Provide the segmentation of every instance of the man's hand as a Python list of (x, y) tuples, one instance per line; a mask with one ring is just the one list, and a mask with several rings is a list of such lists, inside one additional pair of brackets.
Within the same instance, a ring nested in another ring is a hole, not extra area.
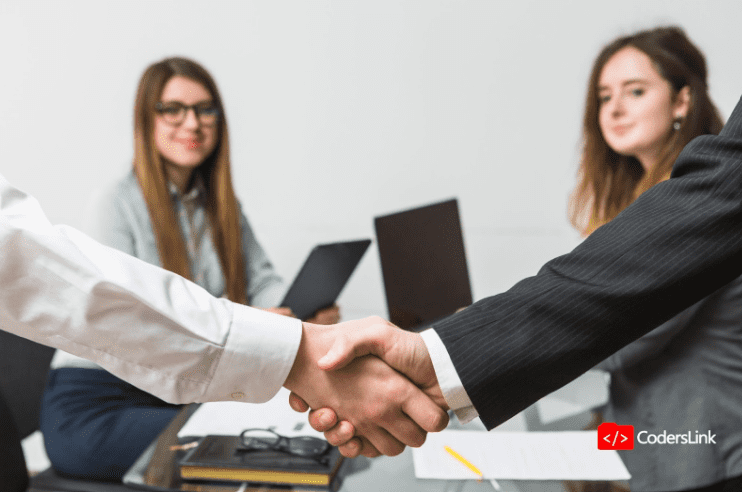
[[(392, 367), (407, 376), (431, 398), (440, 408), (448, 408), (438, 383), (426, 346), (419, 334), (403, 331), (381, 318), (374, 317), (354, 322), (350, 322), (339, 325), (332, 348), (328, 352), (319, 362), (319, 367), (329, 371), (338, 370), (356, 358), (370, 355), (376, 355)], [(332, 408), (318, 407), (302, 400), (297, 394), (291, 394), (290, 403), (294, 410), (304, 412), (310, 407), (318, 409), (310, 413), (309, 420), (313, 428), (324, 433), (330, 443), (339, 446), (344, 456), (353, 457), (360, 455), (373, 456), (380, 452), (386, 454), (384, 450), (368, 447), (373, 443), (361, 438), (353, 437), (356, 432), (352, 422), (342, 420), (338, 423), (338, 418), (344, 418), (334, 413)]]
[[(360, 348), (347, 357), (342, 355), (353, 346), (354, 340), (343, 341), (345, 335), (372, 324), (363, 319), (363, 322), (351, 322), (330, 326), (322, 326), (303, 323), (303, 333), (297, 357), (284, 385), (313, 408), (330, 408), (338, 418), (346, 421), (345, 427), (349, 426), (362, 438), (349, 446), (344, 447), (347, 453), (353, 455), (363, 454), (373, 456), (378, 452), (392, 456), (401, 453), (405, 445), (418, 447), (424, 443), (426, 432), (440, 431), (446, 426), (448, 419), (447, 413), (440, 408), (441, 396), (435, 403), (411, 382), (377, 358), (367, 355), (374, 352)], [(328, 354), (334, 354), (332, 358), (326, 358), (321, 369), (317, 360)], [(416, 361), (410, 358), (408, 364)]]

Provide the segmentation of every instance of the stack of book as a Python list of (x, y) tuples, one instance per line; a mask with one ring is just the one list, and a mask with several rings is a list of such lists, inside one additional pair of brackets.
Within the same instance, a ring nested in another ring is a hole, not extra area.
[(274, 450), (242, 450), (240, 436), (209, 435), (202, 439), (200, 443), (180, 460), (178, 468), (183, 482), (180, 489), (196, 492), (230, 492), (238, 490), (274, 490), (284, 490), (298, 492), (334, 492), (341, 486), (339, 472), (344, 459), (335, 446), (331, 447), (321, 461), (311, 458), (297, 456)]

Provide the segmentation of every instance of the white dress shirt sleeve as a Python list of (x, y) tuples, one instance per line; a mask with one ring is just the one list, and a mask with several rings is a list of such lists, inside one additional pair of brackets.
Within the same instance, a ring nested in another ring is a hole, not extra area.
[(450, 357), (442, 341), (433, 328), (429, 328), (421, 333), (422, 338), (425, 343), (432, 361), (437, 378), (445, 399), (450, 409), (454, 411), (457, 417), (461, 423), (468, 423), (479, 415), (474, 407), (461, 381)]
[(301, 338), (301, 321), (254, 309), (214, 297), (197, 285), (179, 276), (102, 245), (70, 227), (51, 225), (35, 199), (14, 187), (0, 175), (0, 329), (94, 361), (118, 377), (171, 403), (231, 400), (257, 403), (267, 401), (279, 390), (292, 367)]

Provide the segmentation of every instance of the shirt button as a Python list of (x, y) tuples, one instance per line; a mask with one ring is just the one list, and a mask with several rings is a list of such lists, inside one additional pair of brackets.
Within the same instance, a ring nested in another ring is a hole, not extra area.
[(242, 392), (237, 391), (239, 392), (234, 392), (230, 395), (233, 399), (238, 400), (240, 400), (244, 398), (245, 396), (246, 395)]

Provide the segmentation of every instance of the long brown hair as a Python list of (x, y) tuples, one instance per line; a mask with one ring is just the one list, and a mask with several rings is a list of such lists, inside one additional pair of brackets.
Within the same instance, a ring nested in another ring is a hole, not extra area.
[[(585, 234), (610, 221), (632, 202), (640, 194), (669, 176), (674, 163), (684, 146), (697, 136), (705, 134), (717, 134), (724, 124), (708, 94), (706, 62), (704, 56), (679, 27), (671, 26), (642, 31), (617, 39), (603, 48), (594, 63), (589, 80), (583, 125), (583, 145), (577, 185), (571, 197), (570, 210), (570, 221), (579, 230)], [(647, 55), (661, 76), (670, 83), (675, 98), (681, 89), (687, 86), (690, 90), (688, 111), (678, 130), (672, 130), (661, 152), (658, 165), (648, 174), (635, 157), (620, 155), (610, 148), (603, 137), (599, 124), (599, 104), (598, 83), (603, 67), (614, 54), (628, 46), (634, 47)]]
[(148, 67), (140, 78), (134, 110), (134, 169), (147, 205), (161, 262), (163, 267), (184, 277), (192, 279), (184, 240), (172, 204), (163, 163), (155, 144), (154, 135), (155, 107), (167, 82), (174, 76), (182, 76), (201, 84), (209, 91), (220, 114), (217, 130), (217, 144), (213, 152), (195, 171), (202, 178), (206, 191), (206, 210), (210, 223), (212, 236), (224, 275), (227, 297), (234, 302), (246, 303), (246, 277), (242, 248), (239, 209), (232, 185), (230, 166), (228, 129), (221, 98), (213, 78), (202, 66), (191, 60), (176, 57), (165, 59)]

